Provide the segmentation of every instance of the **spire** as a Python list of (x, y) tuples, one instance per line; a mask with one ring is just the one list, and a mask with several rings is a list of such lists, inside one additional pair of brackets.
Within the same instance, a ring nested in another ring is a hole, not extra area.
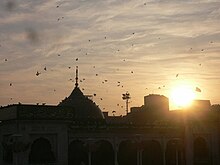
[(78, 85), (78, 66), (76, 66), (76, 76), (75, 81), (76, 79), (75, 86), (77, 89)]

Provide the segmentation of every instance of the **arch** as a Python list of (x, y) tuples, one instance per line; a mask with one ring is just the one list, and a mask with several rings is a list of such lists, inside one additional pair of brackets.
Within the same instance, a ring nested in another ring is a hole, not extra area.
[(194, 165), (209, 165), (210, 163), (209, 149), (207, 143), (205, 139), (201, 137), (196, 137), (198, 138), (194, 139), (194, 143), (193, 147), (194, 151)]
[(10, 164), (14, 163), (13, 162), (13, 152), (12, 143), (11, 145), (5, 144), (7, 143), (2, 142), (3, 152), (3, 162)]
[(121, 165), (133, 165), (137, 164), (137, 150), (136, 143), (135, 143), (130, 140), (125, 140), (127, 141), (123, 141), (119, 144), (118, 155), (118, 164)]
[(99, 165), (114, 165), (114, 151), (111, 143), (105, 140), (101, 140), (95, 143), (96, 147), (96, 148), (92, 154), (92, 164)]
[(173, 139), (175, 140), (171, 140), (167, 142), (165, 156), (166, 161), (166, 165), (177, 165), (175, 164), (182, 165), (183, 163), (183, 157), (182, 157), (184, 152), (183, 151), (182, 142), (179, 140)]
[(161, 146), (159, 142), (154, 140), (150, 141), (144, 141), (143, 144), (142, 161), (142, 165), (163, 165), (163, 155)]
[(71, 142), (68, 147), (68, 165), (88, 165), (88, 158), (87, 149), (85, 143), (79, 140), (75, 140)]
[(41, 137), (41, 138), (36, 139), (32, 144), (31, 146), (31, 150), (29, 156), (29, 163), (31, 164), (48, 163), (54, 163), (56, 161), (55, 158), (54, 154), (51, 148), (51, 144), (50, 144), (49, 140)]

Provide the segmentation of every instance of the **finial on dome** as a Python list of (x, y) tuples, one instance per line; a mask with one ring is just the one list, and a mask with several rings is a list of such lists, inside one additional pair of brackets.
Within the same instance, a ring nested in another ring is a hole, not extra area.
[(76, 87), (78, 87), (78, 66), (76, 66), (76, 76), (75, 81), (76, 79), (75, 86)]

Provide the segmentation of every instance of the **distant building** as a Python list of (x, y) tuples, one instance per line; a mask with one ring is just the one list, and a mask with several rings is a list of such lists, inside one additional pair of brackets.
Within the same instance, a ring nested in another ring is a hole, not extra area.
[(188, 108), (188, 110), (201, 110), (205, 111), (206, 110), (210, 110), (211, 106), (210, 100), (193, 100), (191, 104)]
[(169, 101), (165, 96), (157, 95), (149, 95), (144, 97), (144, 105), (140, 107), (135, 107), (131, 108), (131, 112), (124, 116), (108, 116), (107, 112), (103, 113), (94, 102), (84, 95), (78, 86), (78, 70), (77, 70), (75, 87), (69, 97), (66, 98), (56, 106), (42, 105), (30, 105), (18, 104), (6, 106), (0, 108), (0, 164), (3, 165), (104, 165), (220, 165), (220, 110), (218, 106), (207, 108), (210, 102), (204, 101), (194, 109), (187, 111), (169, 111)]
[(169, 102), (168, 98), (162, 95), (152, 94), (149, 95), (144, 97), (144, 106), (147, 110), (148, 109), (152, 111), (157, 111), (162, 113), (164, 112), (168, 112), (169, 110)]

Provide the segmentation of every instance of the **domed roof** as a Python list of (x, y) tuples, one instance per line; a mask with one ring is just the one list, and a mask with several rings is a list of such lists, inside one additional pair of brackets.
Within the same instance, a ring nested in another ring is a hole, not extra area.
[(75, 109), (75, 117), (78, 119), (104, 119), (104, 116), (102, 112), (98, 106), (91, 100), (83, 94), (81, 90), (79, 89), (78, 84), (78, 68), (76, 71), (76, 80), (75, 87), (69, 97), (65, 98), (58, 106), (72, 107)]

